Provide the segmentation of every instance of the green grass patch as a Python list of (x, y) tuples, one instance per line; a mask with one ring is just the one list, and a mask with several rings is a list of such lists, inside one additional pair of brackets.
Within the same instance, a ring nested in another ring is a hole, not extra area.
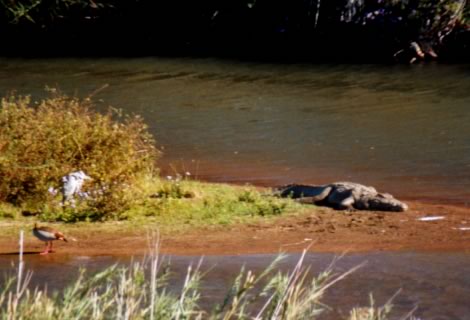
[[(150, 176), (145, 176), (135, 182), (132, 187), (128, 187), (127, 192), (129, 207), (123, 210), (118, 210), (105, 216), (96, 214), (92, 206), (87, 205), (91, 200), (78, 201), (76, 208), (61, 208), (60, 203), (60, 196), (50, 201), (48, 206), (37, 215), (42, 221), (61, 221), (65, 222), (119, 220), (126, 220), (138, 222), (144, 220), (157, 222), (161, 226), (173, 227), (185, 225), (224, 225), (249, 221), (264, 218), (276, 217), (289, 212), (297, 212), (302, 210), (304, 206), (290, 199), (279, 198), (272, 195), (270, 189), (260, 190), (252, 186), (239, 186), (201, 182), (192, 180), (170, 181)], [(12, 216), (20, 216), (18, 212)]]
[[(51, 197), (39, 211), (28, 210), (8, 203), (0, 204), (0, 219), (31, 223), (31, 219), (49, 222), (64, 222), (68, 223), (104, 221), (127, 221), (126, 225), (130, 227), (134, 224), (156, 223), (160, 228), (169, 230), (182, 229), (193, 226), (226, 225), (270, 219), (283, 215), (301, 212), (308, 207), (288, 198), (281, 198), (273, 196), (270, 189), (261, 189), (251, 186), (240, 186), (216, 183), (210, 183), (191, 180), (171, 181), (148, 175), (134, 181), (133, 186), (128, 186), (124, 195), (128, 207), (103, 215), (98, 213), (93, 203), (96, 200), (77, 200), (76, 208), (68, 207), (61, 207), (61, 196)], [(22, 217), (31, 215), (35, 217)]]
[(188, 224), (192, 225), (211, 224), (228, 224), (236, 222), (243, 222), (251, 219), (273, 217), (289, 212), (300, 210), (302, 206), (289, 199), (283, 199), (272, 196), (270, 190), (261, 191), (251, 186), (235, 186), (223, 184), (216, 184), (193, 181), (171, 181), (157, 180), (147, 186), (147, 198), (133, 208), (122, 213), (123, 217), (129, 219), (141, 216), (151, 217), (163, 224)]

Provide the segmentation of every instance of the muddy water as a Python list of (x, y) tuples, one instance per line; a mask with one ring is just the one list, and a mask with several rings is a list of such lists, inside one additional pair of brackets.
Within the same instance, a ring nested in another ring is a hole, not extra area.
[(295, 182), (323, 183), (335, 180), (351, 180), (374, 185), (405, 198), (469, 204), (470, 194), (470, 65), (371, 66), (277, 65), (245, 63), (207, 59), (147, 59), (68, 59), (34, 60), (0, 59), (0, 94), (11, 90), (41, 96), (46, 85), (60, 87), (63, 91), (84, 96), (108, 83), (108, 88), (94, 95), (100, 107), (109, 104), (144, 116), (166, 154), (161, 163), (167, 174), (172, 174), (169, 163), (181, 171), (190, 171), (194, 176), (215, 181), (246, 182), (274, 185)]
[[(369, 293), (373, 294), (377, 306), (383, 304), (401, 288), (401, 293), (394, 299), (394, 310), (392, 319), (398, 319), (417, 306), (415, 315), (421, 319), (470, 319), (470, 275), (468, 271), (470, 267), (470, 254), (428, 253), (408, 252), (410, 253), (384, 253), (350, 254), (337, 261), (334, 267), (335, 272), (341, 273), (365, 261), (368, 263), (353, 275), (338, 283), (327, 292), (324, 301), (332, 309), (325, 313), (322, 319), (339, 319), (348, 315), (350, 309), (355, 306), (369, 306)], [(62, 288), (77, 276), (79, 268), (85, 267), (91, 273), (98, 271), (114, 263), (129, 264), (131, 258), (101, 257), (77, 257), (26, 255), (26, 268), (34, 271), (32, 286), (48, 287), (49, 292)], [(256, 272), (261, 271), (274, 259), (275, 255), (249, 255), (245, 256), (211, 256), (203, 258), (202, 271), (209, 270), (202, 284), (202, 307), (208, 310), (214, 307), (214, 303), (220, 303), (232, 281), (243, 265)], [(174, 275), (170, 283), (171, 289), (176, 291), (181, 287), (185, 272), (189, 264), (197, 264), (199, 257), (176, 256), (168, 256), (164, 259), (170, 262)], [(310, 266), (313, 274), (317, 274), (328, 267), (335, 256), (328, 254), (309, 254), (306, 260), (306, 265)], [(0, 274), (14, 271), (12, 264), (16, 262), (17, 256), (5, 256), (0, 256)], [(299, 255), (291, 255), (279, 266), (282, 271), (293, 270)]]

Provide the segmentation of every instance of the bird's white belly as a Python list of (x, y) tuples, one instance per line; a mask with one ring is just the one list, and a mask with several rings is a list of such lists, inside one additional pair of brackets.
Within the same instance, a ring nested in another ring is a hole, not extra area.
[(33, 233), (39, 240), (44, 241), (49, 241), (56, 240), (56, 238), (54, 234), (53, 233), (41, 230), (33, 230)]

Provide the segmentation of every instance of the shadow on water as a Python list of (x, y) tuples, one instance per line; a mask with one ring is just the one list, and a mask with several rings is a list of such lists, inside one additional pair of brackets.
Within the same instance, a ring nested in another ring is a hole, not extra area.
[[(422, 319), (470, 319), (470, 307), (468, 303), (470, 295), (470, 253), (427, 253), (404, 252), (392, 253), (348, 254), (334, 264), (334, 273), (342, 273), (366, 261), (366, 265), (328, 290), (323, 301), (331, 308), (320, 319), (340, 319), (346, 317), (353, 306), (369, 306), (369, 294), (372, 293), (377, 305), (383, 304), (401, 288), (401, 293), (394, 299), (394, 310), (392, 319), (398, 319), (417, 306), (416, 316)], [(61, 289), (77, 277), (79, 269), (85, 268), (90, 275), (113, 264), (128, 265), (132, 260), (140, 262), (140, 258), (101, 256), (96, 257), (52, 255), (45, 256), (33, 255), (25, 256), (26, 268), (34, 271), (32, 286), (47, 287), (49, 292)], [(208, 271), (203, 279), (201, 291), (202, 295), (201, 306), (207, 310), (213, 308), (215, 303), (221, 303), (229, 287), (243, 265), (258, 274), (276, 257), (267, 253), (266, 255), (210, 256), (203, 258), (202, 271)], [(198, 263), (200, 257), (190, 256), (166, 256), (164, 260), (169, 261), (172, 272), (169, 289), (176, 291), (181, 288), (187, 267)], [(326, 269), (335, 257), (331, 254), (311, 254), (306, 257), (306, 264), (314, 275)], [(14, 274), (17, 258), (13, 255), (2, 255), (0, 259), (0, 274)], [(291, 254), (279, 265), (279, 269), (285, 272), (293, 269), (299, 257), (299, 254)]]
[[(0, 256), (18, 256), (19, 254), (19, 253), (17, 250), (16, 252), (12, 252), (0, 253)], [(28, 252), (23, 252), (23, 255), (34, 255), (39, 254), (41, 253), (37, 251), (31, 252), (33, 251), (26, 251)]]

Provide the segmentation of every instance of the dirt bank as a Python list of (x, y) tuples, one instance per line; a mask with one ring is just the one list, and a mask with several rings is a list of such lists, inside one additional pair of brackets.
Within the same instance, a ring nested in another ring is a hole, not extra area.
[[(275, 220), (244, 225), (208, 227), (175, 233), (162, 233), (162, 253), (186, 255), (226, 255), (286, 252), (298, 252), (313, 242), (310, 251), (341, 253), (345, 251), (354, 252), (391, 250), (448, 251), (457, 251), (470, 252), (470, 208), (445, 205), (438, 205), (414, 202), (409, 202), (410, 210), (405, 213), (391, 213), (358, 211), (354, 212), (336, 211), (325, 208), (313, 208), (302, 214), (280, 218)], [(115, 226), (110, 229), (90, 226), (85, 229), (79, 228), (68, 231), (78, 241), (56, 242), (56, 254), (101, 255), (125, 255), (144, 254), (147, 249), (147, 233), (138, 227), (132, 229)], [(17, 250), (17, 237), (2, 235), (0, 239), (0, 254), (15, 254)], [(29, 234), (26, 235), (25, 251), (33, 253), (41, 251), (44, 245)], [(425, 216), (443, 216), (442, 220), (428, 221), (420, 221), (419, 218)]]

